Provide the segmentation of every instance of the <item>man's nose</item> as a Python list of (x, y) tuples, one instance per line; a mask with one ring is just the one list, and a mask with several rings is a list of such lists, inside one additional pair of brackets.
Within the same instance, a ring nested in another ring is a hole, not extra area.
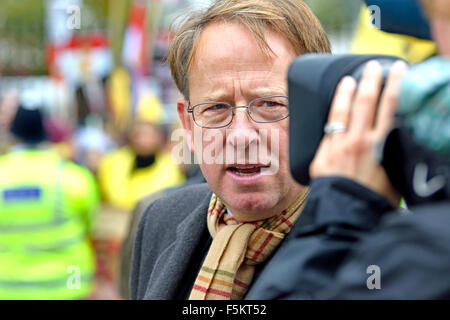
[(228, 128), (227, 133), (227, 143), (235, 148), (244, 148), (246, 149), (253, 144), (258, 144), (259, 140), (259, 136), (255, 126), (256, 123), (251, 119), (246, 108), (235, 108), (234, 111), (234, 117), (232, 122)]

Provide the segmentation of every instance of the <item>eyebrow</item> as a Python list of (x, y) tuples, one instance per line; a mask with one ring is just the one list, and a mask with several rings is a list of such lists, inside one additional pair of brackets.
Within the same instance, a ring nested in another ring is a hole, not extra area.
[(229, 95), (224, 92), (216, 92), (218, 93), (213, 93), (209, 95), (202, 97), (201, 96), (201, 101), (206, 102), (219, 102), (221, 101), (225, 102), (230, 95)]
[(261, 89), (256, 89), (250, 93), (256, 97), (273, 96), (283, 95), (287, 95), (287, 88), (259, 88)]
[[(284, 90), (280, 88), (259, 88), (261, 89), (256, 89), (251, 91), (250, 94), (251, 99), (248, 100), (250, 100), (261, 97), (274, 96), (286, 96), (287, 94), (286, 90), (284, 88)], [(203, 97), (201, 99), (202, 102), (225, 102), (229, 100), (230, 96), (230, 95), (224, 92), (216, 92), (218, 93), (213, 93)]]

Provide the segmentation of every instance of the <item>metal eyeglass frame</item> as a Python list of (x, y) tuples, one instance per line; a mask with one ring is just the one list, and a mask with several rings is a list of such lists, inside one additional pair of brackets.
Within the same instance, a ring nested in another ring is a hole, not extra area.
[[(275, 95), (273, 96), (267, 96), (253, 99), (245, 106), (232, 106), (228, 103), (224, 102), (206, 102), (200, 103), (190, 107), (190, 100), (188, 104), (187, 112), (191, 114), (196, 125), (202, 128), (211, 129), (218, 129), (223, 128), (229, 126), (232, 122), (234, 118), (235, 114), (234, 110), (240, 108), (247, 108), (247, 113), (251, 119), (253, 121), (257, 123), (272, 123), (280, 121), (286, 119), (290, 114), (288, 108), (288, 114), (282, 118), (276, 120), (268, 121), (258, 121), (253, 118), (251, 113), (249, 109), (249, 106), (256, 101), (271, 98), (284, 98), (288, 99), (288, 96), (280, 95)], [(226, 125), (210, 127), (201, 125), (196, 122), (194, 114), (194, 108), (198, 106), (204, 105), (207, 104), (225, 104), (231, 106), (232, 116), (230, 121)]]

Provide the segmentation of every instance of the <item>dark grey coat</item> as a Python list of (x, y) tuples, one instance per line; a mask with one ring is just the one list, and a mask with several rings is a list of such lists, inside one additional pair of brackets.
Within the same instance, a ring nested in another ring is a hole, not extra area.
[(211, 240), (206, 225), (206, 216), (212, 192), (208, 185), (204, 183), (185, 187), (163, 198), (157, 200), (151, 204), (144, 214), (139, 224), (135, 240), (130, 281), (131, 299), (185, 299), (198, 272)]

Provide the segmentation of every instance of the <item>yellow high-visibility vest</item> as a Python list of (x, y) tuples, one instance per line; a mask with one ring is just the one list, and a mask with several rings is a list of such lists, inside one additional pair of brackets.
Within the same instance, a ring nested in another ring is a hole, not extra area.
[(89, 171), (73, 163), (65, 161), (54, 152), (39, 150), (24, 150), (10, 153), (0, 157), (0, 299), (74, 299), (85, 298), (93, 291), (95, 271), (95, 255), (88, 236), (92, 229), (96, 211), (99, 203), (99, 196), (94, 178)]

